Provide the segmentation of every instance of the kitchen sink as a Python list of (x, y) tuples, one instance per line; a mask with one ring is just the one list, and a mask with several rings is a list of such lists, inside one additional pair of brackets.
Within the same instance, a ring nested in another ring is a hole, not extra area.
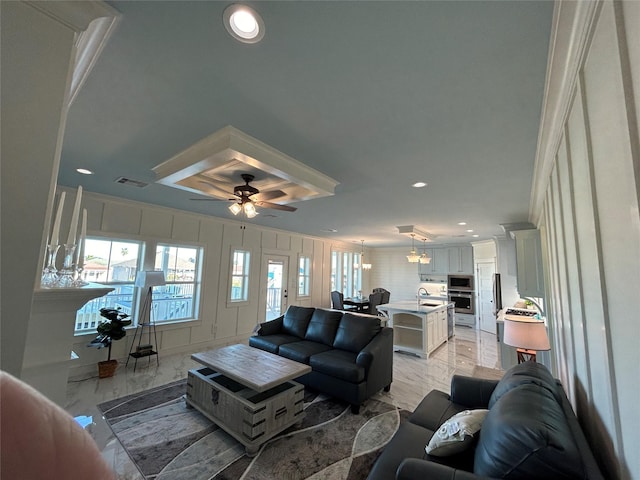
[(436, 307), (444, 305), (442, 303), (424, 302), (419, 305), (424, 306)]

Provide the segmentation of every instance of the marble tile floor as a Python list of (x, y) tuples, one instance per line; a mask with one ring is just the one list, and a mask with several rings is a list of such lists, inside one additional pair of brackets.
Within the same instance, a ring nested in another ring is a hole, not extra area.
[[(120, 365), (114, 377), (99, 380), (97, 376), (83, 380), (72, 380), (68, 382), (66, 410), (74, 416), (90, 417), (85, 428), (90, 432), (120, 480), (139, 480), (143, 478), (113, 435), (97, 408), (97, 404), (166, 384), (186, 377), (186, 371), (200, 365), (190, 359), (190, 353), (161, 357), (158, 366), (153, 358), (150, 363), (139, 361), (135, 374), (132, 367), (125, 368), (124, 364)], [(432, 354), (428, 360), (400, 352), (394, 353), (394, 371), (391, 392), (380, 392), (375, 398), (408, 410), (413, 410), (426, 394), (433, 389), (449, 392), (452, 374), (471, 375), (476, 365), (500, 370), (499, 350), (495, 335), (460, 326), (456, 331), (456, 335)]]

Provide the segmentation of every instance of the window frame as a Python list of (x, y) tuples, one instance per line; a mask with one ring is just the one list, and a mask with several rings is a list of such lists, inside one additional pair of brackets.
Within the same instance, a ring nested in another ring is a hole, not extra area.
[[(112, 287), (116, 290), (122, 287), (130, 286), (132, 290), (131, 297), (131, 307), (129, 312), (124, 312), (129, 314), (132, 320), (137, 321), (137, 317), (141, 309), (141, 301), (138, 289), (135, 285), (135, 275), (144, 268), (144, 262), (147, 247), (146, 242), (136, 239), (125, 238), (114, 236), (89, 235), (86, 240), (92, 240), (111, 243), (111, 247), (107, 265), (107, 274), (105, 280), (100, 280), (83, 277), (84, 280), (101, 285)], [(95, 334), (97, 326), (103, 319), (99, 314), (99, 309), (104, 307), (109, 308), (115, 308), (111, 301), (117, 295), (110, 292), (103, 296), (92, 300), (88, 302), (76, 311), (76, 316), (74, 320), (74, 336), (79, 336), (91, 334)], [(133, 280), (129, 281), (114, 281), (108, 279), (110, 267), (113, 263), (112, 259), (113, 243), (126, 243), (138, 245), (135, 273)], [(79, 316), (83, 314), (83, 310), (94, 305), (98, 305), (92, 315), (97, 315), (94, 321), (88, 322), (91, 324), (96, 323), (85, 328), (77, 329), (78, 323), (84, 323), (79, 320)], [(87, 261), (82, 259), (83, 265), (87, 266)], [(82, 272), (86, 271), (86, 267)]]
[[(158, 325), (166, 325), (196, 320), (199, 312), (202, 284), (202, 274), (204, 254), (204, 250), (203, 246), (186, 243), (173, 243), (170, 241), (153, 241), (152, 243), (154, 248), (149, 250), (153, 250), (153, 261), (151, 270), (164, 271), (155, 265), (156, 258), (159, 247), (166, 247), (180, 249), (195, 249), (194, 272), (194, 277), (192, 281), (182, 281), (168, 280), (165, 271), (165, 279), (166, 285), (193, 285), (191, 300), (192, 305), (190, 314), (185, 317), (173, 319), (160, 319), (155, 315), (154, 322)], [(153, 287), (153, 291), (160, 289), (166, 288), (166, 286)], [(140, 291), (141, 302), (146, 292)], [(157, 301), (154, 299), (152, 305), (153, 310), (153, 304)]]
[(331, 291), (336, 290), (342, 292), (345, 297), (357, 296), (362, 291), (362, 272), (359, 264), (356, 268), (356, 258), (359, 263), (360, 253), (351, 251), (345, 249), (333, 248), (331, 252)]
[[(231, 246), (229, 260), (229, 269), (227, 301), (227, 305), (235, 307), (239, 306), (248, 305), (250, 302), (250, 286), (251, 266), (253, 254), (250, 248)], [(233, 299), (234, 277), (241, 277), (244, 279), (242, 283), (243, 293), (242, 298), (238, 299)], [(244, 254), (243, 268), (244, 272), (240, 275), (234, 274), (235, 260), (236, 253), (240, 253)]]
[[(297, 264), (297, 293), (296, 297), (299, 299), (305, 299), (311, 297), (312, 279), (312, 268), (313, 262), (311, 256), (303, 254), (299, 254)], [(304, 259), (305, 265), (301, 273), (301, 263)], [(301, 285), (305, 287), (305, 292), (301, 293), (300, 290)]]

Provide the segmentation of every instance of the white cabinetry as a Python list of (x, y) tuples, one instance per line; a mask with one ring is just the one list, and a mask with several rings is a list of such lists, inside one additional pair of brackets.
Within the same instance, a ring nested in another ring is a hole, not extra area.
[(447, 315), (448, 306), (446, 303), (439, 307), (417, 307), (415, 302), (398, 302), (379, 306), (379, 310), (383, 311), (388, 318), (388, 325), (394, 329), (394, 349), (415, 354), (422, 357), (427, 357), (436, 349), (448, 340)]
[(473, 274), (473, 251), (471, 246), (462, 246), (458, 247), (448, 247), (448, 266), (449, 273), (456, 273)]
[(518, 292), (521, 297), (544, 297), (544, 278), (542, 266), (542, 256), (539, 230), (535, 229), (514, 231), (511, 234), (515, 240), (516, 248), (517, 280), (517, 284)]
[(431, 259), (430, 264), (419, 264), (419, 270), (421, 274), (446, 275), (449, 271), (449, 259), (448, 248), (427, 248), (426, 253)]

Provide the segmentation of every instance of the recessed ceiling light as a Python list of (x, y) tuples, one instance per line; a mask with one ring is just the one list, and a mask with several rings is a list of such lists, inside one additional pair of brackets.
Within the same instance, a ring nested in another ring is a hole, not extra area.
[(459, 222), (458, 225), (462, 226), (466, 225), (466, 222)]
[(472, 237), (476, 238), (480, 236), (478, 234), (474, 234), (473, 233)]
[(81, 174), (88, 175), (90, 175), (94, 173), (93, 171), (87, 169), (81, 168), (77, 168), (76, 171)]
[(224, 10), (223, 17), (224, 25), (229, 34), (238, 41), (251, 44), (259, 42), (264, 37), (265, 29), (264, 22), (258, 13), (254, 10), (246, 5), (232, 4)]
[(427, 186), (427, 183), (423, 182), (417, 182), (411, 185), (413, 186), (411, 187), (420, 188)]
[(470, 233), (474, 231), (473, 229), (467, 229), (466, 232)]

